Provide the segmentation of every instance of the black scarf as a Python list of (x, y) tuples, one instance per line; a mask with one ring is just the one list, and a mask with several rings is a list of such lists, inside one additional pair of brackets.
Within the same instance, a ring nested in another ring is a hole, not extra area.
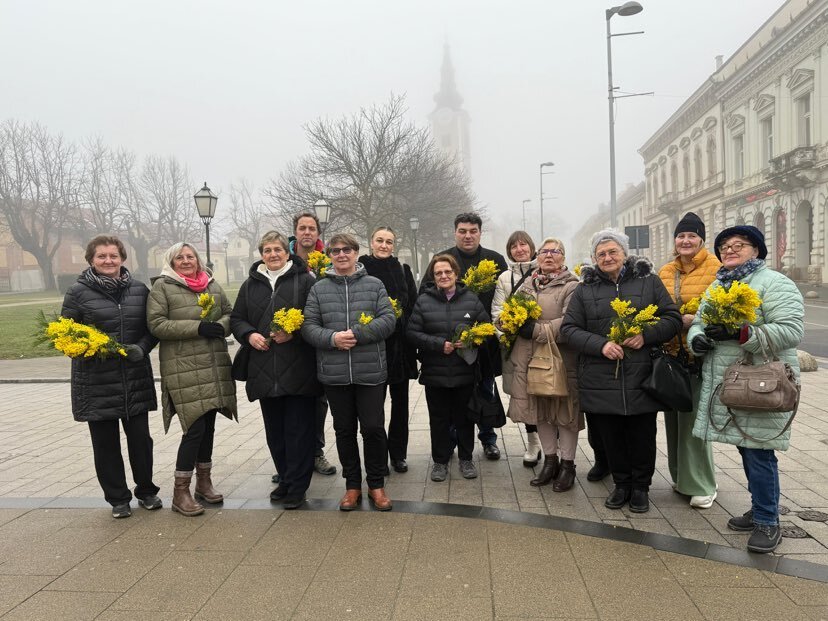
[(122, 266), (119, 278), (114, 278), (98, 274), (91, 266), (82, 272), (81, 278), (90, 285), (111, 295), (119, 297), (121, 292), (129, 286), (131, 281), (131, 275), (126, 267)]
[(393, 256), (386, 258), (379, 258), (367, 255), (362, 255), (359, 259), (368, 274), (377, 278), (382, 281), (390, 298), (394, 298), (400, 304), (400, 308), (404, 309), (408, 308), (408, 289), (405, 280), (404, 268), (398, 259)]

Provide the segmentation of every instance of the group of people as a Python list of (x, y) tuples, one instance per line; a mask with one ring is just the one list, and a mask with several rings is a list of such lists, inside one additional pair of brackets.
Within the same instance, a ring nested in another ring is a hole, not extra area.
[[(492, 389), (497, 375), (509, 397), (508, 418), (525, 426), (528, 441), (523, 465), (533, 467), (544, 461), (529, 483), (565, 493), (575, 485), (577, 438), (586, 425), (594, 458), (586, 480), (599, 482), (611, 473), (613, 485), (604, 506), (639, 513), (649, 511), (649, 490), (655, 470), (657, 413), (664, 410), (669, 469), (675, 491), (700, 510), (711, 507), (717, 496), (712, 442), (735, 444), (741, 454), (752, 502), (750, 510), (727, 523), (735, 531), (751, 531), (748, 550), (770, 553), (779, 544), (779, 479), (775, 451), (788, 449), (791, 412), (738, 414), (721, 405), (714, 394), (726, 367), (746, 355), (770, 350), (799, 373), (795, 349), (803, 335), (803, 299), (793, 281), (764, 265), (767, 250), (762, 231), (742, 224), (719, 232), (710, 253), (706, 247), (706, 226), (694, 213), (687, 213), (675, 227), (675, 259), (656, 272), (648, 259), (630, 254), (627, 236), (611, 228), (597, 232), (591, 239), (591, 261), (576, 275), (569, 266), (563, 241), (549, 237), (538, 246), (525, 231), (515, 231), (506, 243), (506, 258), (481, 246), (482, 220), (476, 213), (459, 214), (454, 222), (455, 246), (432, 257), (418, 289), (412, 270), (394, 256), (396, 233), (387, 225), (371, 233), (369, 254), (359, 255), (359, 242), (349, 233), (336, 233), (323, 246), (315, 214), (296, 215), (292, 240), (272, 230), (259, 241), (259, 254), (233, 305), (190, 243), (171, 246), (150, 289), (133, 279), (124, 265), (126, 250), (118, 237), (98, 235), (86, 247), (87, 268), (67, 293), (61, 315), (99, 328), (125, 345), (126, 357), (72, 360), (72, 407), (76, 420), (89, 422), (98, 479), (115, 517), (129, 517), (132, 494), (126, 482), (117, 424), (124, 426), (138, 503), (149, 511), (163, 506), (152, 478), (153, 454), (147, 413), (158, 406), (148, 355), (159, 341), (164, 429), (177, 417), (182, 431), (175, 469), (172, 509), (188, 517), (204, 512), (203, 503), (223, 502), (211, 479), (216, 415), (237, 418), (235, 371), (225, 340), (231, 333), (242, 346), (234, 366), (240, 366), (248, 399), (261, 406), (266, 442), (277, 471), (271, 499), (292, 510), (303, 505), (313, 472), (336, 473), (323, 455), (325, 417), (329, 407), (346, 490), (338, 508), (347, 512), (360, 506), (364, 477), (370, 504), (381, 512), (393, 508), (384, 488), (389, 471), (407, 472), (409, 381), (416, 378), (424, 385), (429, 418), (433, 482), (446, 481), (455, 447), (462, 478), (478, 476), (473, 458), (475, 426), (467, 408), (475, 390)], [(680, 313), (681, 306), (712, 288), (737, 281), (749, 284), (762, 298), (755, 323), (737, 328), (704, 324), (699, 313)], [(669, 411), (643, 387), (652, 370), (654, 348), (681, 351), (692, 372), (693, 411)], [(538, 303), (541, 315), (522, 324), (508, 352), (492, 335), (470, 356), (457, 336), (462, 328), (489, 321), (500, 331), (504, 303), (517, 293)], [(531, 359), (541, 349), (555, 348), (564, 364), (566, 396), (533, 395), (528, 378)], [(654, 306), (653, 321), (619, 344), (609, 337), (616, 298), (638, 309)], [(494, 261), (498, 274), (495, 287), (476, 293), (463, 283), (464, 273), (484, 260)], [(280, 309), (301, 309), (304, 320), (295, 332), (273, 325), (273, 314)], [(486, 459), (500, 458), (496, 430), (482, 425), (477, 431)], [(324, 251), (332, 262), (321, 279), (307, 264), (310, 251)], [(205, 318), (202, 295), (211, 297), (214, 316)], [(391, 417), (385, 429), (385, 398), (391, 393)], [(362, 436), (364, 467), (360, 455), (357, 433)]]

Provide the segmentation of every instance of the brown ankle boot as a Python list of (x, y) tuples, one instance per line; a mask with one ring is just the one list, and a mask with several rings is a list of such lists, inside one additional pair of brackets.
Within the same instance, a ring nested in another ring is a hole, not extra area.
[(202, 514), (204, 510), (203, 506), (194, 500), (190, 492), (190, 488), (193, 471), (175, 471), (174, 478), (174, 490), (171, 508), (173, 512), (178, 512), (186, 516), (194, 516)]
[(573, 460), (561, 460), (560, 465), (560, 471), (553, 484), (553, 492), (562, 492), (567, 491), (573, 487), (575, 479), (576, 467)]
[(214, 488), (211, 479), (211, 472), (212, 462), (196, 463), (196, 474), (195, 497), (208, 503), (212, 504), (223, 503), (224, 496)]
[(388, 511), (392, 509), (392, 502), (386, 494), (384, 488), (379, 488), (377, 489), (369, 489), (368, 494), (370, 500), (376, 510), (381, 511)]
[(546, 455), (545, 458), (544, 464), (541, 471), (536, 478), (534, 478), (530, 481), (530, 485), (535, 486), (544, 486), (548, 484), (557, 477), (559, 470), (559, 459), (557, 455)]

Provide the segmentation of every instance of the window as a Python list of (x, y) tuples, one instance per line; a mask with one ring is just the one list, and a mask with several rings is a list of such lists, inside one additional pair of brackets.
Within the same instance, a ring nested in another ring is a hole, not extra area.
[(694, 153), (694, 163), (696, 182), (697, 185), (701, 185), (704, 175), (702, 168), (702, 154), (700, 146), (696, 146)]
[(812, 118), (811, 111), (811, 97), (812, 93), (808, 92), (795, 100), (795, 108), (797, 128), (797, 140), (799, 146), (811, 146), (811, 122)]
[(708, 172), (708, 176), (712, 176), (716, 175), (717, 171), (716, 152), (716, 146), (715, 139), (711, 134), (707, 141), (707, 152)]
[(744, 144), (744, 134), (733, 136), (733, 151), (734, 179), (742, 179), (745, 175)]
[(688, 190), (690, 186), (690, 161), (689, 157), (686, 153), (683, 159), (683, 186), (685, 190)]
[(774, 117), (772, 115), (760, 120), (760, 138), (761, 142), (760, 146), (761, 166), (764, 168), (774, 156), (774, 138), (773, 133)]

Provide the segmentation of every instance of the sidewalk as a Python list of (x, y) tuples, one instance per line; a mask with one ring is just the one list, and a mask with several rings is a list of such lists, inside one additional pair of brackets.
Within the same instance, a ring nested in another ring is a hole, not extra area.
[[(129, 520), (112, 521), (95, 478), (87, 427), (71, 420), (67, 361), (63, 358), (0, 361), (0, 399), (7, 404), (0, 422), (0, 615), (7, 605), (12, 618), (43, 618), (52, 604), (67, 618), (74, 602), (86, 612), (76, 618), (115, 617), (117, 610), (160, 610), (183, 598), (189, 602), (183, 614), (149, 615), (153, 618), (409, 618), (510, 618), (543, 617), (737, 618), (729, 601), (747, 601), (740, 618), (828, 618), (828, 514), (828, 501), (828, 370), (803, 374), (803, 396), (789, 451), (779, 454), (785, 526), (801, 528), (803, 538), (786, 537), (775, 555), (753, 555), (744, 551), (747, 535), (727, 530), (726, 520), (750, 507), (738, 453), (732, 447), (715, 445), (719, 498), (710, 510), (696, 511), (669, 486), (663, 429), (659, 420), (659, 451), (649, 514), (611, 511), (602, 506), (611, 482), (586, 482), (591, 453), (583, 433), (576, 461), (579, 477), (574, 489), (562, 494), (528, 486), (534, 472), (521, 464), (526, 441), (521, 429), (510, 422), (501, 432), (501, 461), (478, 461), (479, 479), (462, 480), (453, 461), (447, 483), (430, 482), (428, 419), (422, 387), (412, 382), (408, 474), (391, 473), (386, 490), (396, 502), (392, 516), (375, 514), (367, 506), (352, 516), (340, 515), (335, 506), (344, 489), (341, 477), (313, 476), (307, 510), (284, 514), (268, 501), (273, 470), (265, 444), (260, 412), (240, 391), (238, 425), (220, 416), (216, 436), (214, 480), (227, 499), (222, 508), (190, 520), (164, 510), (150, 514), (138, 508)], [(155, 478), (168, 508), (178, 432), (164, 436), (159, 414), (150, 422), (155, 443)], [(199, 586), (189, 571), (186, 589), (168, 577), (177, 567), (188, 568), (200, 558), (210, 568), (208, 584)], [(145, 608), (135, 604), (134, 594), (150, 588), (175, 594)], [(306, 550), (314, 570), (281, 567)], [(327, 457), (338, 466), (329, 417)], [(261, 584), (276, 584), (284, 578), (289, 592), (274, 592)], [(106, 589), (94, 577), (104, 573), (114, 586)], [(137, 538), (147, 543), (148, 559), (133, 542)]]

